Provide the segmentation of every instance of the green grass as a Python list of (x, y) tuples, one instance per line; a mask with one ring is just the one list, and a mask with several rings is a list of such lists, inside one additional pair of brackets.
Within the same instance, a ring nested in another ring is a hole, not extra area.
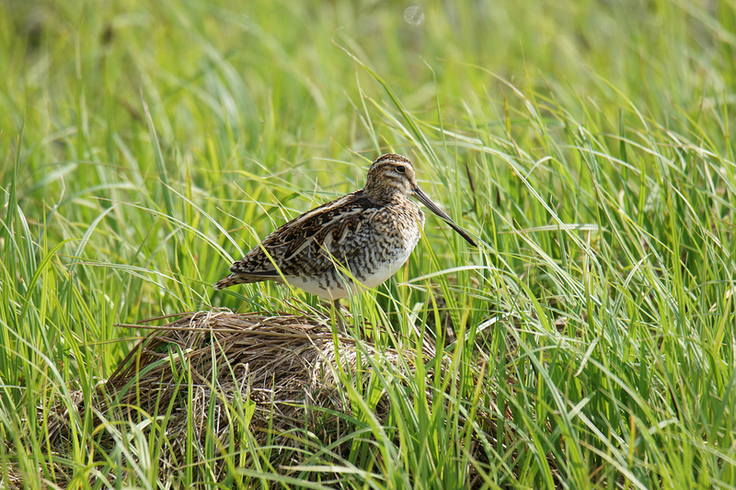
[[(172, 482), (141, 454), (155, 458), (166, 442), (162, 432), (135, 429), (108, 454), (94, 444), (94, 421), (79, 420), (68, 455), (49, 454), (45, 444), (52, 405), (74, 406), (74, 390), (90, 401), (95, 384), (109, 376), (135, 343), (139, 332), (113, 326), (159, 315), (224, 306), (239, 311), (325, 311), (312, 296), (270, 284), (244, 286), (231, 293), (213, 293), (211, 286), (235, 259), (283, 222), (318, 204), (362, 186), (370, 160), (391, 149), (414, 161), (424, 190), (482, 243), (477, 251), (432, 217), (407, 267), (378, 291), (351, 300), (352, 312), (376, 326), (377, 343), (415, 351), (417, 342), (429, 342), (449, 320), (459, 338), (444, 350), (452, 379), (425, 378), (421, 369), (405, 386), (377, 374), (372, 388), (389, 393), (392, 414), (384, 427), (373, 416), (369, 393), (347, 383), (343, 395), (352, 401), (349, 459), (341, 461), (330, 441), (311, 440), (298, 472), (284, 477), (269, 460), (279, 447), (250, 447), (247, 453), (218, 455), (232, 462), (226, 485), (250, 487), (277, 481), (285, 488), (336, 486), (351, 488), (736, 488), (736, 228), (736, 167), (735, 163), (736, 5), (733, 1), (489, 1), (423, 4), (424, 22), (415, 26), (404, 21), (405, 4), (365, 2), (200, 2), (184, 0), (108, 2), (0, 2), (0, 223), (0, 441), (0, 483), (19, 471), (27, 489), (59, 482), (58, 463), (70, 470), (75, 488), (108, 486), (94, 475), (121, 475), (112, 485), (165, 489)], [(176, 474), (177, 484), (216, 487), (204, 463), (192, 463)], [(493, 415), (497, 439), (480, 420), (480, 411)], [(326, 464), (341, 468), (341, 482), (330, 482)]]

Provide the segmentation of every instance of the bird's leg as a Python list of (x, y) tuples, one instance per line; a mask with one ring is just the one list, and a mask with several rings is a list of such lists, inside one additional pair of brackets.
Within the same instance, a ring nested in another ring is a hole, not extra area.
[(338, 329), (338, 331), (342, 333), (347, 333), (346, 328), (341, 311), (340, 306), (340, 299), (336, 299), (332, 301), (333, 313), (333, 317), (336, 321)]

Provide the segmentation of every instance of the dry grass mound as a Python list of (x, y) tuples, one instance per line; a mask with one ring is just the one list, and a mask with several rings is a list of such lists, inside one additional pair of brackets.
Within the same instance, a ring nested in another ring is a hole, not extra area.
[[(327, 321), (305, 316), (271, 316), (210, 311), (184, 315), (171, 323), (157, 327), (134, 348), (111, 377), (97, 387), (90, 403), (85, 406), (80, 392), (76, 410), (69, 410), (60, 405), (51, 432), (51, 441), (55, 451), (62, 454), (70, 447), (70, 424), (90, 420), (99, 438), (95, 443), (109, 454), (113, 447), (131, 445), (134, 433), (157, 431), (166, 441), (160, 449), (159, 461), (162, 474), (174, 474), (187, 465), (206, 466), (207, 473), (216, 477), (224, 472), (223, 454), (241, 451), (246, 460), (251, 457), (250, 448), (266, 445), (277, 447), (275, 467), (300, 463), (297, 449), (306, 445), (306, 433), (326, 444), (339, 441), (347, 427), (344, 418), (351, 415), (350, 402), (337, 387), (341, 379), (363, 380), (353, 386), (364, 386), (369, 378), (370, 364), (365, 361), (370, 356), (400, 379), (413, 373), (415, 359), (390, 349), (377, 349), (371, 344), (333, 333)], [(376, 415), (380, 421), (389, 412), (385, 393), (376, 405)], [(434, 356), (433, 349), (425, 347), (425, 357)], [(93, 416), (85, 415), (85, 410), (93, 410)]]

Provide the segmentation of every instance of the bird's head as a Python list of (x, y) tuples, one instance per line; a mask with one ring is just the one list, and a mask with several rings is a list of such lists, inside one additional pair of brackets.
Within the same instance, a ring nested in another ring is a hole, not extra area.
[(384, 154), (377, 158), (372, 164), (368, 171), (366, 186), (363, 190), (368, 196), (379, 201), (390, 201), (398, 194), (408, 197), (414, 197), (424, 204), (428, 209), (445, 221), (469, 243), (473, 246), (477, 246), (473, 239), (463, 230), (458, 227), (449, 216), (436, 205), (419, 187), (417, 183), (415, 171), (409, 159), (398, 154)]

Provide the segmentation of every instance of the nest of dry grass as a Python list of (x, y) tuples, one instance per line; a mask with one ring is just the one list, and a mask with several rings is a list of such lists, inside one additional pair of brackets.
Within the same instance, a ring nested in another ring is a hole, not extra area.
[[(372, 344), (333, 334), (326, 321), (304, 316), (271, 316), (210, 311), (184, 315), (170, 323), (156, 328), (134, 348), (111, 377), (96, 388), (91, 403), (83, 404), (81, 392), (72, 411), (60, 404), (50, 431), (53, 450), (62, 454), (69, 448), (70, 425), (85, 420), (85, 410), (93, 410), (92, 422), (99, 436), (98, 445), (107, 451), (124, 440), (129, 427), (142, 427), (144, 432), (159, 424), (158, 430), (164, 433), (167, 442), (161, 450), (161, 470), (164, 474), (179, 471), (188, 454), (198, 464), (206, 460), (208, 474), (222, 475), (224, 467), (206, 456), (205, 443), (215, 437), (218, 452), (240, 450), (247, 455), (249, 446), (271, 445), (278, 448), (279, 465), (300, 463), (297, 448), (306, 444), (304, 435), (309, 434), (325, 444), (340, 440), (346, 427), (342, 414), (351, 414), (350, 402), (337, 387), (342, 373), (353, 379), (360, 373), (365, 383), (370, 365), (363, 361), (369, 356), (401, 378), (413, 375), (415, 359), (390, 349), (376, 349)], [(388, 412), (388, 403), (384, 393), (376, 408), (377, 418), (382, 421)], [(428, 359), (435, 352), (426, 346), (424, 354)]]

